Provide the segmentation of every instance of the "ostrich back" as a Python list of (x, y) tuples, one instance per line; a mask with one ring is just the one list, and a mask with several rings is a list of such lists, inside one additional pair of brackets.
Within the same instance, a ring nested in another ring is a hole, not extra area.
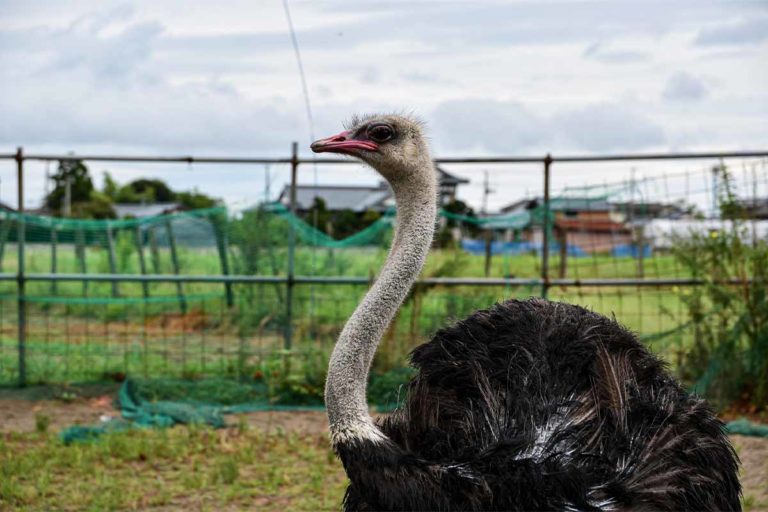
[(418, 373), (409, 386), (404, 406), (379, 424), (389, 440), (352, 442), (336, 447), (351, 481), (345, 501), (348, 510), (740, 510), (737, 458), (723, 431), (723, 426), (703, 400), (684, 391), (666, 371), (663, 364), (646, 350), (636, 337), (613, 320), (572, 305), (533, 299), (500, 303), (436, 333), (432, 340), (413, 351), (412, 362)]

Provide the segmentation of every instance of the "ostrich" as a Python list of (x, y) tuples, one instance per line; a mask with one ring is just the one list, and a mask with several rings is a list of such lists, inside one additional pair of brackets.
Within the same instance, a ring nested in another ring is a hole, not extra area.
[(344, 510), (740, 510), (738, 461), (720, 422), (703, 400), (685, 392), (633, 334), (614, 321), (577, 306), (538, 299), (510, 300), (479, 311), (434, 335), (432, 340), (411, 352), (411, 363), (418, 372), (409, 385), (403, 406), (377, 424), (369, 415), (366, 397), (367, 376), (378, 344), (422, 268), (433, 238), (437, 209), (437, 178), (420, 122), (400, 115), (377, 115), (354, 119), (345, 132), (312, 143), (311, 150), (351, 155), (370, 165), (390, 183), (398, 206), (393, 244), (379, 276), (343, 328), (330, 359), (325, 395), (332, 444), (351, 482), (344, 498)]

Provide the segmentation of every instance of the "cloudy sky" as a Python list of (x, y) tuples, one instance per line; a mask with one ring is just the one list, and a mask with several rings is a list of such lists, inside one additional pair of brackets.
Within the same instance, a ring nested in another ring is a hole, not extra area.
[[(428, 122), (435, 152), (438, 156), (574, 154), (663, 151), (765, 149), (768, 144), (768, 1), (533, 1), (289, 1), (306, 72), (316, 135), (334, 134), (353, 112), (411, 110)], [(189, 155), (286, 156), (292, 140), (298, 140), (305, 154), (311, 136), (283, 5), (280, 0), (208, 1), (0, 0), (0, 153), (12, 152), (19, 144), (28, 152), (54, 152)], [(184, 166), (93, 164), (97, 178), (107, 168), (121, 181), (151, 175), (163, 177), (179, 188), (197, 188), (223, 198), (237, 208), (265, 195), (265, 167)], [(493, 208), (541, 186), (537, 168), (488, 168), (495, 191), (488, 201)], [(307, 166), (299, 180), (306, 183), (374, 183), (375, 175), (357, 166), (316, 171)], [(582, 168), (558, 175), (559, 184), (582, 184), (627, 174), (630, 165)], [(479, 205), (483, 167), (457, 167), (452, 170), (473, 180), (461, 195)], [(44, 185), (44, 166), (30, 164), (27, 202), (39, 205)], [(0, 163), (0, 199), (14, 204), (15, 184), (12, 164)], [(272, 168), (272, 197), (288, 177), (285, 168)], [(660, 172), (659, 167), (641, 163), (640, 173)]]

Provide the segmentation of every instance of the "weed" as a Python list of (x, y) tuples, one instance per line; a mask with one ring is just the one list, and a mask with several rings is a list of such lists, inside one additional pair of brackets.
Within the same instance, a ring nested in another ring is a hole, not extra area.
[(47, 415), (39, 412), (35, 414), (35, 431), (41, 434), (47, 433), (49, 427), (51, 422), (51, 418)]
[(217, 468), (217, 477), (218, 481), (224, 484), (229, 485), (233, 484), (237, 480), (239, 473), (238, 462), (233, 458), (226, 458), (220, 462)]
[(680, 367), (683, 378), (700, 392), (722, 407), (740, 400), (761, 409), (768, 403), (768, 293), (765, 286), (768, 281), (768, 242), (752, 237), (746, 224), (739, 220), (738, 204), (732, 191), (728, 171), (722, 167), (724, 185), (720, 199), (721, 210), (732, 218), (730, 228), (726, 223), (723, 229), (706, 234), (687, 236), (676, 241), (674, 253), (678, 260), (703, 285), (680, 291), (681, 302), (685, 305), (693, 327), (693, 345), (684, 353)]

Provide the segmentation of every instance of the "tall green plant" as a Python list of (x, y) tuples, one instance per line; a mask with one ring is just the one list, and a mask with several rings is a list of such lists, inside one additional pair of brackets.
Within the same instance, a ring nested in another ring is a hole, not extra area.
[(675, 257), (702, 285), (682, 293), (681, 299), (686, 307), (693, 327), (694, 339), (693, 347), (683, 356), (681, 369), (682, 377), (721, 406), (741, 400), (761, 408), (768, 404), (768, 298), (766, 294), (768, 271), (768, 243), (753, 236), (742, 215), (731, 215), (739, 207), (728, 172), (722, 167), (722, 186), (719, 200), (722, 213), (727, 211), (733, 220), (720, 230), (677, 238), (673, 248)]

